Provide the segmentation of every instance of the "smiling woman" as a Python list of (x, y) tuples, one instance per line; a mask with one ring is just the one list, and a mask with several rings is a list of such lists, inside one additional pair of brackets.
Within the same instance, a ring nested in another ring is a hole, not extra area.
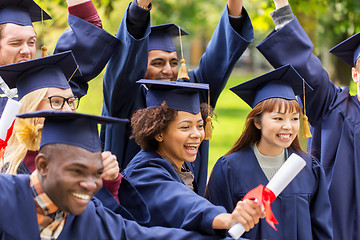
[(271, 209), (279, 223), (275, 232), (266, 222), (262, 221), (252, 229), (241, 237), (248, 239), (332, 239), (331, 211), (325, 176), (323, 170), (315, 158), (305, 153), (301, 148), (299, 143), (298, 134), (300, 123), (301, 108), (294, 95), (302, 95), (304, 90), (310, 90), (309, 86), (291, 66), (287, 65), (256, 78), (234, 87), (230, 89), (246, 102), (252, 109), (246, 119), (245, 129), (238, 140), (227, 154), (219, 159), (213, 169), (207, 188), (205, 196), (214, 204), (224, 206), (228, 212), (232, 212), (236, 206), (238, 200), (243, 199), (246, 193), (260, 185), (266, 186), (290, 155), (292, 152), (300, 155), (306, 162), (306, 166), (274, 201), (271, 205)]
[(204, 127), (205, 119), (212, 114), (208, 105), (204, 103), (200, 104), (200, 92), (208, 90), (209, 85), (158, 80), (143, 80), (139, 83), (150, 85), (146, 98), (148, 108), (139, 110), (132, 116), (131, 123), (136, 143), (140, 145), (142, 149), (131, 161), (124, 171), (124, 175), (136, 188), (146, 202), (151, 216), (147, 226), (163, 226), (197, 231), (212, 235), (223, 234), (223, 231), (214, 231), (228, 229), (237, 221), (241, 222), (247, 230), (254, 226), (262, 215), (259, 204), (249, 200), (238, 203), (238, 208), (231, 213), (226, 213), (224, 208), (212, 204), (197, 193), (197, 186), (193, 176), (194, 167), (193, 163), (200, 152), (205, 135)]

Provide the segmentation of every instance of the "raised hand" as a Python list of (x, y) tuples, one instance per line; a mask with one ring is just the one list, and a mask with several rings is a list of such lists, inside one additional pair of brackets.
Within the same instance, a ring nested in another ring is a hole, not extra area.
[(119, 168), (117, 160), (115, 155), (112, 155), (111, 152), (107, 151), (106, 151), (102, 153), (102, 157), (104, 168), (103, 175), (102, 173), (102, 178), (105, 180), (116, 180), (119, 175)]

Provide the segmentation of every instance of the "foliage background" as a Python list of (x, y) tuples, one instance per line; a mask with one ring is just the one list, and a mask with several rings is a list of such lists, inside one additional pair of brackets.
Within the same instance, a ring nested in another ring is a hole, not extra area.
[[(360, 0), (292, 0), (290, 3), (295, 14), (315, 45), (314, 52), (322, 60), (324, 67), (329, 73), (333, 81), (341, 85), (350, 85), (351, 90), (354, 95), (356, 90), (351, 80), (350, 68), (327, 51), (333, 46), (360, 30), (360, 26), (355, 25), (359, 22), (360, 10)], [(271, 69), (254, 47), (268, 34), (273, 30), (274, 25), (270, 17), (269, 13), (275, 9), (274, 3), (269, 0), (244, 0), (244, 5), (251, 17), (255, 32), (255, 39), (249, 48), (252, 61), (249, 68), (234, 71), (218, 101), (215, 111), (218, 117), (214, 124), (214, 131), (213, 138), (210, 142), (210, 150), (209, 171), (217, 159), (228, 151), (242, 132), (245, 118), (250, 109), (245, 103), (227, 89)], [(184, 43), (186, 53), (190, 51), (190, 39), (199, 39), (203, 45), (200, 51), (204, 51), (207, 42), (209, 41), (227, 1), (223, 0), (184, 0), (180, 1), (170, 0), (154, 0), (151, 12), (151, 24), (154, 25), (172, 22), (176, 23), (189, 32), (190, 36), (184, 39), (188, 44)], [(43, 26), (40, 22), (34, 25), (39, 37), (39, 46), (45, 41), (50, 53), (54, 48), (56, 40), (67, 26), (67, 17), (66, 2), (62, 0), (35, 0), (41, 6), (53, 17), (53, 21), (46, 21)], [(115, 34), (130, 0), (93, 0), (103, 22), (104, 29), (114, 35)], [(102, 79), (104, 72), (91, 82), (88, 95), (82, 98), (79, 111), (94, 114), (101, 114), (102, 102)]]

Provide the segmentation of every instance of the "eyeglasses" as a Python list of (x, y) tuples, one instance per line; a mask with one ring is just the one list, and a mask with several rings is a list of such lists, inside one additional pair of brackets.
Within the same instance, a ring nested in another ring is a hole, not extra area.
[(46, 97), (43, 99), (49, 99), (50, 105), (51, 108), (55, 110), (61, 110), (64, 106), (65, 102), (67, 102), (67, 103), (71, 109), (71, 110), (75, 110), (78, 108), (79, 104), (79, 98), (75, 97), (63, 98), (65, 97), (59, 96), (49, 96), (51, 97)]

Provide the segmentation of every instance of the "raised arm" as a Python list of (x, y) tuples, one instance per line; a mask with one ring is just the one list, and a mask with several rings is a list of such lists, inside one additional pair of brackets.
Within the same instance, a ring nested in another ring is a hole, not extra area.
[(73, 92), (76, 96), (81, 97), (87, 93), (88, 86), (88, 82), (97, 76), (104, 68), (119, 43), (118, 39), (117, 39), (110, 34), (99, 27), (100, 19), (94, 6), (92, 1), (76, 0), (68, 0), (69, 8), (69, 13), (75, 12), (76, 14), (69, 14), (68, 22), (70, 27), (70, 29), (65, 30), (58, 40), (54, 53), (65, 52), (63, 51), (72, 50), (83, 77), (79, 77), (71, 79), (70, 84)]
[[(151, 1), (147, 0), (134, 0), (129, 5), (127, 10), (125, 13), (116, 35), (122, 44), (116, 49), (110, 60), (104, 77), (103, 90), (104, 95), (103, 112), (104, 115), (120, 117), (120, 115), (130, 117), (129, 115), (135, 98), (136, 92), (139, 87), (136, 83), (136, 81), (144, 77), (147, 68), (148, 54), (148, 37), (150, 33), (150, 17)], [(146, 5), (150, 8), (148, 9), (141, 8), (142, 4)]]
[(277, 68), (290, 63), (311, 86), (314, 90), (310, 93), (306, 95), (306, 101), (307, 115), (311, 124), (314, 126), (327, 114), (332, 105), (337, 104), (337, 101), (342, 99), (338, 95), (342, 90), (329, 81), (329, 77), (327, 73), (323, 68), (319, 59), (312, 53), (314, 46), (304, 30), (293, 14), (287, 0), (274, 0), (275, 4), (280, 8), (271, 13), (273, 19), (275, 24), (275, 30), (268, 35), (257, 47), (264, 56), (273, 67)]
[[(199, 67), (189, 72), (190, 78), (199, 83), (208, 83), (210, 86), (210, 104), (214, 107), (219, 96), (226, 84), (235, 64), (248, 46), (254, 39), (254, 34), (252, 24), (247, 12), (242, 5), (243, 0), (229, 0), (228, 3), (223, 12), (219, 22), (207, 47), (205, 52), (201, 58), (199, 65)], [(202, 102), (207, 102), (207, 96), (204, 95), (200, 97)]]

